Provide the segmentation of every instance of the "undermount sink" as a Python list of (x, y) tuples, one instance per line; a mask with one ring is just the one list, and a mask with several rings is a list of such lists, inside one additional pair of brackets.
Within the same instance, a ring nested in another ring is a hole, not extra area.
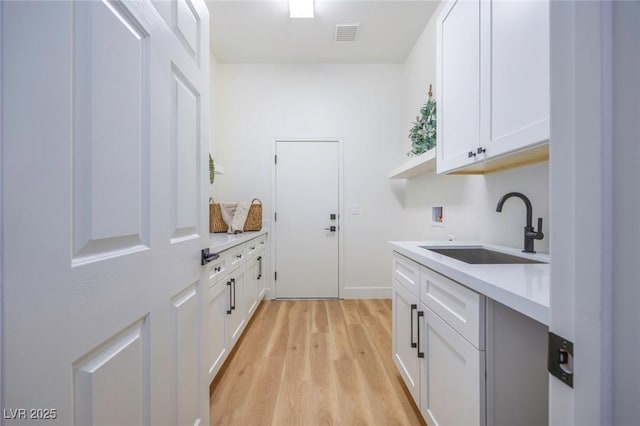
[(525, 264), (546, 263), (533, 259), (520, 257), (482, 248), (471, 248), (467, 247), (451, 248), (439, 248), (427, 246), (422, 246), (420, 247), (470, 264)]

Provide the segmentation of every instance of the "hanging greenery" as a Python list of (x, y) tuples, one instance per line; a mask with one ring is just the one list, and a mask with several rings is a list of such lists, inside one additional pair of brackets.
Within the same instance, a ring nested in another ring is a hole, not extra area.
[(215, 164), (212, 158), (211, 154), (209, 154), (209, 172), (210, 184), (213, 184), (215, 176)]
[(428, 100), (420, 109), (420, 115), (416, 116), (416, 121), (412, 123), (413, 125), (409, 132), (409, 137), (412, 143), (412, 150), (406, 154), (411, 157), (421, 154), (436, 146), (436, 102), (432, 97), (432, 86), (429, 85)]

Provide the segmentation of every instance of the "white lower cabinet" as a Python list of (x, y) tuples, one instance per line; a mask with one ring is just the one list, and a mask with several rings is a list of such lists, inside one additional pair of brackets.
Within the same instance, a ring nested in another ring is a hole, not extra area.
[(431, 426), (502, 426), (517, 425), (524, 426), (545, 425), (548, 414), (548, 388), (546, 366), (546, 351), (547, 327), (446, 277), (407, 258), (401, 258), (404, 265), (403, 270), (420, 271), (409, 281), (410, 287), (396, 277), (398, 253), (394, 253), (392, 288), (392, 354), (395, 365), (427, 424)]
[(220, 258), (206, 266), (209, 279), (209, 293), (205, 327), (206, 331), (207, 363), (210, 383), (212, 381), (243, 332), (247, 324), (257, 307), (266, 292), (265, 280), (261, 275), (263, 261), (265, 254), (265, 234), (248, 242), (230, 248), (220, 253)]
[(414, 400), (418, 401), (420, 388), (420, 365), (417, 355), (417, 323), (418, 297), (412, 293), (396, 280), (394, 279), (392, 303), (392, 336), (393, 360), (405, 383)]
[[(439, 274), (404, 257), (405, 267), (418, 272), (414, 279), (420, 286), (412, 285), (411, 290), (419, 292), (419, 297), (394, 277), (392, 308), (393, 359), (410, 393), (419, 407), (423, 417), (429, 425), (440, 426), (478, 426), (485, 425), (485, 356), (484, 345), (478, 343), (478, 336), (484, 337), (484, 330), (478, 330), (480, 323), (484, 329), (484, 297)], [(437, 311), (444, 313), (449, 322), (437, 315)], [(467, 340), (469, 336), (476, 345)], [(397, 263), (394, 259), (394, 272)]]
[(230, 336), (230, 345), (232, 348), (241, 335), (248, 318), (245, 309), (245, 295), (246, 273), (246, 267), (241, 267), (229, 276), (227, 284), (231, 292), (231, 301), (230, 312), (227, 317)]
[(247, 318), (252, 316), (260, 301), (263, 298), (266, 291), (265, 278), (263, 275), (264, 260), (264, 238), (258, 238), (248, 245), (249, 256), (247, 262), (244, 280), (244, 305)]
[(258, 299), (262, 299), (266, 292), (266, 281), (264, 269), (265, 268), (265, 264), (264, 249), (257, 257), (256, 259), (258, 266), (257, 287)]
[(226, 321), (227, 312), (230, 306), (230, 299), (231, 293), (226, 281), (217, 283), (209, 288), (209, 294), (207, 310), (207, 324), (209, 332), (207, 337), (209, 358), (208, 366), (209, 378), (211, 380), (219, 370), (229, 351), (229, 334), (226, 325)]
[(418, 323), (420, 331), (420, 345), (418, 349), (424, 354), (424, 358), (420, 358), (420, 410), (429, 425), (484, 425), (485, 387), (484, 374), (485, 352), (476, 348), (424, 304), (420, 304)]

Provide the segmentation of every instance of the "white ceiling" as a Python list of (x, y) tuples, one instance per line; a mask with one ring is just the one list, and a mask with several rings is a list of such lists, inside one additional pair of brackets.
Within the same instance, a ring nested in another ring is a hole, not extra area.
[[(288, 0), (234, 1), (206, 0), (211, 16), (211, 50), (219, 62), (226, 63), (403, 63), (437, 6), (438, 0), (385, 1), (315, 0), (315, 19), (290, 19), (288, 12)], [(361, 23), (356, 42), (334, 42), (335, 24)]]

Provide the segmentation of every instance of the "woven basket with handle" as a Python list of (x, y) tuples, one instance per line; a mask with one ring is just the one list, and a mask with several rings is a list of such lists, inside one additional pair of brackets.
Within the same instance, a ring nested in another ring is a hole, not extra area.
[(213, 198), (209, 198), (210, 222), (210, 233), (226, 233), (228, 229), (228, 225), (224, 221), (222, 217), (221, 211), (220, 204), (214, 202)]
[(245, 231), (257, 231), (261, 230), (262, 226), (262, 204), (260, 200), (256, 198), (254, 198), (251, 203), (251, 205), (243, 229)]
[[(243, 227), (243, 231), (259, 231), (262, 227), (262, 202), (256, 198), (252, 200), (247, 217), (247, 218)], [(226, 233), (228, 230), (228, 226), (222, 216), (220, 204), (214, 202), (213, 198), (209, 198), (210, 222), (210, 233)]]

